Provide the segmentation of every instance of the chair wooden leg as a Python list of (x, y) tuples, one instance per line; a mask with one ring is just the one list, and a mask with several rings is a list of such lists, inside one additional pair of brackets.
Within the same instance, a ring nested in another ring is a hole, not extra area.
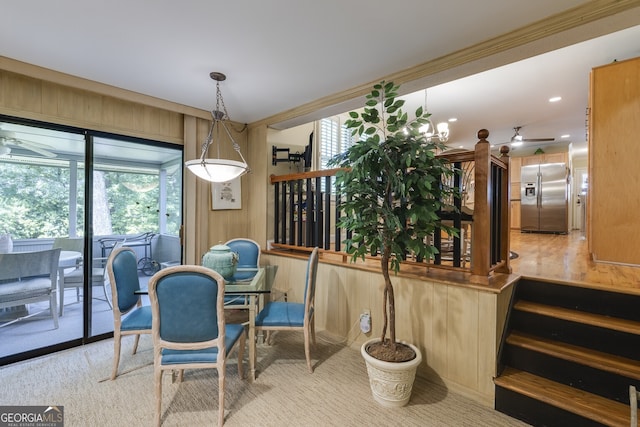
[(58, 319), (57, 296), (55, 292), (50, 293), (50, 310), (54, 324), (55, 329), (58, 329), (59, 326)]
[(315, 316), (313, 316), (312, 318), (311, 316), (310, 324), (311, 332), (312, 342), (315, 347), (316, 343), (315, 324)]
[(162, 392), (162, 377), (163, 371), (158, 367), (154, 367), (155, 388), (156, 400), (155, 416), (156, 426), (160, 427), (161, 423), (161, 414)]
[(117, 374), (119, 363), (121, 347), (121, 337), (120, 332), (114, 331), (114, 359), (112, 372), (111, 376), (111, 380), (115, 380)]
[(139, 342), (140, 336), (140, 334), (136, 334), (135, 339), (133, 350), (132, 354), (136, 354)]
[(238, 362), (238, 373), (240, 378), (243, 379), (245, 378), (243, 364), (244, 353), (246, 344), (246, 334), (243, 330), (242, 334), (239, 339), (238, 346), (238, 356), (237, 354)]
[(224, 422), (224, 406), (225, 384), (225, 374), (226, 368), (223, 363), (223, 366), (218, 366), (219, 386), (219, 407), (218, 422), (218, 426), (223, 426)]
[(184, 369), (181, 369), (177, 370), (175, 369), (171, 371), (171, 378), (172, 384), (178, 382), (180, 382), (179, 383), (183, 381), (184, 373)]
[(304, 330), (304, 336), (305, 354), (307, 362), (307, 365), (310, 373), (313, 373), (313, 368), (311, 363), (310, 350), (310, 332), (306, 327)]
[(60, 287), (60, 295), (59, 297), (60, 301), (60, 305), (58, 308), (59, 312), (59, 316), (63, 316), (64, 297), (64, 290), (65, 292), (64, 284), (61, 284)]

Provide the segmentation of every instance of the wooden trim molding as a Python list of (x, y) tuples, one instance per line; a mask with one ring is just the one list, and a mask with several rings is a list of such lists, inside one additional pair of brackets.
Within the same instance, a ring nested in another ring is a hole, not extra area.
[(26, 63), (2, 56), (0, 56), (0, 70), (4, 70), (76, 89), (84, 90), (98, 94), (104, 95), (122, 100), (192, 116), (209, 120), (211, 119), (211, 112), (195, 108), (172, 102), (109, 85), (89, 80), (41, 67)]
[[(316, 120), (311, 116), (318, 111), (362, 97), (369, 92), (372, 85), (382, 80), (390, 80), (402, 85), (473, 63), (536, 42), (621, 13), (640, 8), (640, 0), (594, 0), (502, 35), (470, 46), (443, 56), (371, 81), (342, 92), (330, 95), (252, 123), (250, 126), (264, 125), (271, 126), (275, 124), (291, 121), (299, 117), (308, 117), (309, 121)], [(546, 52), (560, 46), (545, 46)], [(622, 26), (633, 26), (628, 19)], [(277, 128), (286, 128), (287, 126), (273, 126)], [(347, 106), (344, 111), (352, 108)]]

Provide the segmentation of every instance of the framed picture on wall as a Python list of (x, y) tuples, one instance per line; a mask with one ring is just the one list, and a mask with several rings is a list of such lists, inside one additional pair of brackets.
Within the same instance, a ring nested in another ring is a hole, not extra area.
[(241, 178), (239, 177), (231, 181), (220, 183), (212, 183), (211, 187), (212, 189), (212, 209), (215, 210), (241, 209)]

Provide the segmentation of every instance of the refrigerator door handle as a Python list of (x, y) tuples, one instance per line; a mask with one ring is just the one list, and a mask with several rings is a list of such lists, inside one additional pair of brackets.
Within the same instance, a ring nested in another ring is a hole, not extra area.
[(542, 204), (542, 176), (540, 172), (538, 172), (537, 177), (537, 194), (536, 203), (538, 208), (540, 208)]

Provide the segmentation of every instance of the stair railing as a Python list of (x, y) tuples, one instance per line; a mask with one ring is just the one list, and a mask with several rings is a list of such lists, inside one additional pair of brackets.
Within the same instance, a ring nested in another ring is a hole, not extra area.
[[(489, 132), (483, 129), (478, 132), (478, 140), (474, 150), (440, 154), (458, 171), (450, 184), (455, 186), (463, 197), (454, 200), (455, 210), (440, 213), (441, 220), (449, 222), (460, 231), (459, 236), (451, 237), (443, 236), (437, 229), (431, 240), (440, 253), (433, 260), (420, 260), (407, 253), (405, 262), (432, 268), (438, 268), (466, 272), (478, 278), (487, 278), (493, 271), (510, 274), (509, 255), (509, 212), (509, 166), (508, 147), (501, 147), (501, 157), (491, 155), (488, 139)], [(297, 250), (308, 251), (317, 246), (324, 251), (342, 255), (342, 261), (347, 262), (348, 258), (341, 245), (342, 239), (350, 237), (348, 233), (336, 226), (336, 219), (341, 215), (340, 206), (341, 195), (335, 194), (334, 177), (339, 169), (316, 171), (276, 176), (272, 175), (270, 180), (273, 187), (273, 240), (270, 246), (275, 249), (293, 251)]]

